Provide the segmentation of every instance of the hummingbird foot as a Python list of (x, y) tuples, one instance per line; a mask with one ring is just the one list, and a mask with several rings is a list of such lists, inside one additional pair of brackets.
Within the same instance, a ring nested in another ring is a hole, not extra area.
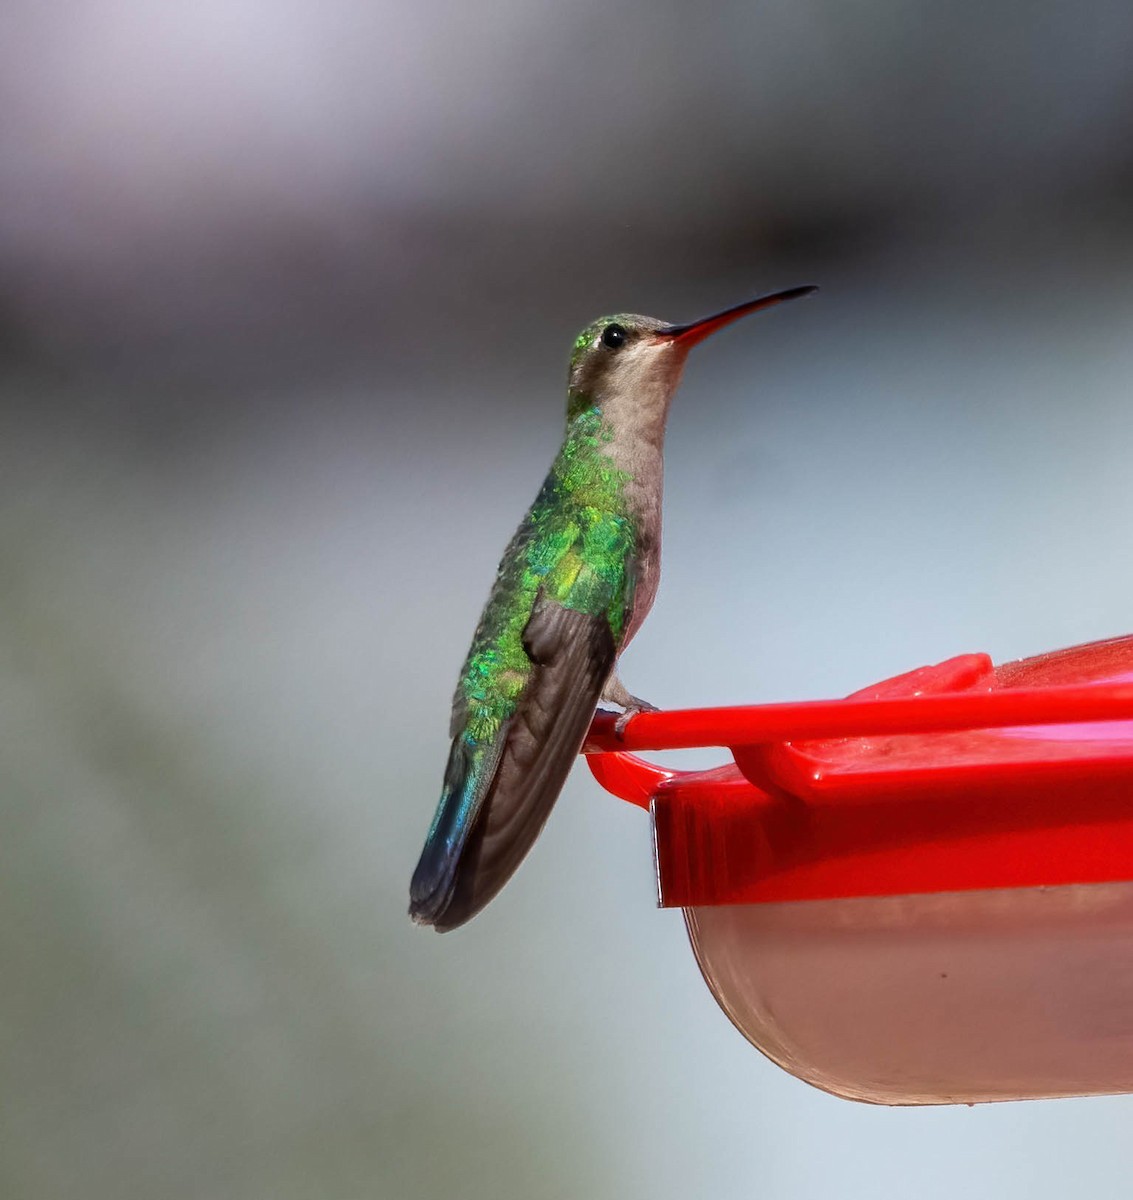
[(624, 738), (625, 730), (630, 720), (639, 713), (659, 711), (658, 707), (649, 702), (629, 693), (615, 671), (610, 677), (601, 694), (600, 700), (617, 705), (624, 710), (617, 718), (614, 728), (615, 736), (620, 739)]

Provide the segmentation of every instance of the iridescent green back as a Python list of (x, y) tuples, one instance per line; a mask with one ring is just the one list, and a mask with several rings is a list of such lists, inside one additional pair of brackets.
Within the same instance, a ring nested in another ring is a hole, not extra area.
[(568, 608), (607, 618), (616, 644), (623, 636), (631, 596), (630, 578), (636, 531), (624, 501), (626, 476), (601, 449), (612, 436), (596, 406), (573, 411), (566, 439), (535, 502), (508, 547), (463, 670), (454, 703), (453, 736), (463, 730), (469, 740), (480, 743), (491, 740), (514, 710), (532, 667), (523, 644), (523, 633), (540, 593)]

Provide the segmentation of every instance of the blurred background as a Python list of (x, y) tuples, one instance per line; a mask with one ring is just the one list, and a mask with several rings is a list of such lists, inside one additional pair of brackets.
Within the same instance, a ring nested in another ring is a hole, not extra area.
[(408, 923), (407, 884), (438, 795), (452, 686), (503, 545), (538, 486), (560, 438), (567, 353), (577, 329), (602, 312), (631, 310), (684, 321), (769, 289), (818, 282), (821, 296), (736, 326), (694, 353), (669, 429), (664, 584), (654, 613), (623, 664), (628, 686), (665, 707), (830, 696), (962, 651), (1011, 658), (1132, 629), (1133, 233), (1133, 7), (1119, 0), (1011, 5), (765, 0), (760, 3), (456, 3), (78, 0), (64, 8), (6, 0), (0, 55), (0, 1195), (17, 1200), (681, 1197), (1125, 1197), (1133, 1164), (1133, 1101), (1125, 1098), (930, 1110), (870, 1110), (816, 1092), (764, 1061), (726, 1022), (699, 977), (678, 912), (654, 910), (648, 821), (577, 771), (525, 869), (479, 921), (443, 939)]

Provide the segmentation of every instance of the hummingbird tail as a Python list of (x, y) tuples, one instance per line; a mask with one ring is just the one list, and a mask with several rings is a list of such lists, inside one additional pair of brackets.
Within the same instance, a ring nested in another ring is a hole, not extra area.
[(437, 925), (451, 900), (457, 872), (475, 813), (492, 778), (506, 734), (506, 727), (501, 730), (494, 743), (486, 747), (473, 743), (462, 731), (455, 737), (450, 751), (439, 805), (411, 882), (409, 915), (418, 924)]

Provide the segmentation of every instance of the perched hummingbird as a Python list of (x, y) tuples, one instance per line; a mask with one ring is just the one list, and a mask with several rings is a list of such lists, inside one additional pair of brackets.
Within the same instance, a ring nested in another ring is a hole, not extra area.
[(442, 931), (462, 925), (484, 907), (507, 882), (539, 834), (578, 754), (599, 699), (624, 709), (619, 725), (651, 705), (628, 693), (615, 671), (616, 661), (652, 607), (659, 580), (664, 435), (670, 404), (691, 346), (744, 315), (814, 292), (814, 287), (800, 287), (757, 298), (691, 324), (674, 325), (640, 315), (607, 316), (588, 326), (576, 339), (570, 361), (565, 439), (538, 496), (507, 547), (456, 688), (450, 726), (452, 742), (440, 801), (411, 883), (409, 915)]

